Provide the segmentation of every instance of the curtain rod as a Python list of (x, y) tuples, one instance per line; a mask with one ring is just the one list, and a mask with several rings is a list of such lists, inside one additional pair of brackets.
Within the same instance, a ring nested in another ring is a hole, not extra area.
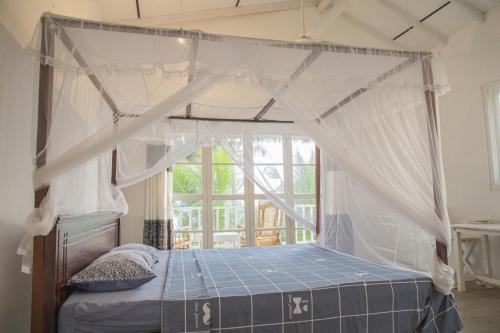
[(195, 117), (175, 116), (171, 116), (167, 119), (185, 120), (204, 121), (209, 121), (230, 122), (234, 122), (255, 123), (263, 123), (290, 124), (294, 124), (294, 122), (292, 121), (278, 120), (265, 120), (245, 119), (223, 118), (211, 118)]
[(233, 36), (208, 33), (198, 31), (182, 30), (163, 28), (143, 27), (113, 23), (102, 22), (62, 16), (49, 13), (45, 13), (43, 17), (48, 17), (55, 22), (65, 27), (89, 29), (117, 32), (130, 33), (178, 38), (197, 38), (208, 41), (220, 41), (226, 39), (243, 39), (247, 41), (251, 41), (263, 43), (267, 43), (267, 46), (275, 47), (310, 50), (321, 47), (321, 51), (337, 53), (348, 53), (365, 55), (408, 57), (414, 56), (425, 57), (432, 56), (432, 52), (394, 50), (386, 49), (362, 47), (350, 46), (325, 42), (321, 43), (315, 42), (294, 42)]

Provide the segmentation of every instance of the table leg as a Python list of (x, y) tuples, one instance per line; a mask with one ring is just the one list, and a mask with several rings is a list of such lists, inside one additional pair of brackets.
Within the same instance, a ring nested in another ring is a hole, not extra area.
[(455, 252), (457, 260), (458, 267), (457, 274), (457, 287), (459, 292), (464, 292), (466, 289), (465, 285), (464, 272), (463, 251), (462, 247), (462, 243), (461, 232), (459, 231), (455, 231)]
[(491, 276), (492, 272), (491, 258), (490, 251), (489, 236), (487, 235), (483, 235), (482, 237), (483, 253), (485, 257), (486, 263), (486, 267), (485, 272), (487, 276)]

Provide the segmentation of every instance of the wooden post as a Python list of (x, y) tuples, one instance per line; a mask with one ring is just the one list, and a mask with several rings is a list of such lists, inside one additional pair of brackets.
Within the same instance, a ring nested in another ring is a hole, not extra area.
[(118, 164), (117, 157), (117, 149), (115, 148), (112, 152), (112, 164), (111, 169), (112, 167), (111, 174), (111, 181), (113, 185), (117, 185), (117, 162)]
[[(31, 332), (56, 332), (56, 321), (57, 317), (56, 308), (56, 296), (55, 291), (52, 285), (56, 278), (56, 270), (55, 263), (57, 258), (53, 255), (56, 253), (55, 244), (56, 231), (52, 230), (47, 236), (34, 236), (33, 252), (32, 285)], [(49, 123), (52, 111), (53, 71), (53, 67), (49, 65), (41, 63), (39, 75), (38, 115), (37, 126), (37, 134), (36, 151), (37, 155), (36, 164), (37, 168), (44, 166), (46, 162), (46, 148)], [(50, 28), (49, 23), (44, 17), (41, 21), (42, 30), (41, 39), (41, 51), (43, 56), (52, 57), (54, 53), (54, 35)], [(41, 203), (48, 193), (49, 187), (45, 186), (35, 192), (35, 208), (40, 207)]]
[(315, 190), (316, 198), (316, 236), (318, 236), (320, 232), (321, 228), (320, 226), (321, 216), (321, 166), (320, 160), (321, 162), (320, 150), (318, 146), (316, 146), (315, 151), (315, 186), (316, 186)]
[[(440, 168), (441, 163), (438, 144), (439, 130), (437, 126), (437, 118), (435, 94), (433, 90), (433, 84), (434, 86), (432, 71), (431, 60), (430, 56), (422, 59), (423, 82), (425, 91), (425, 96), (428, 114), (428, 133), (433, 182), (433, 188), (435, 211), (437, 216), (442, 220), (443, 216), (443, 199), (441, 195), (441, 187)], [(447, 250), (447, 246), (437, 240), (436, 245), (436, 251), (439, 258), (446, 264), (448, 263)]]

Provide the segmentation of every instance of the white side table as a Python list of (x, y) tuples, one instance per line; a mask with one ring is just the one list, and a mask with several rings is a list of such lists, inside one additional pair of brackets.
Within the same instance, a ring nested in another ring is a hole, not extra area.
[(500, 279), (496, 279), (492, 277), (491, 256), (489, 242), (489, 236), (500, 236), (500, 224), (494, 223), (470, 223), (466, 224), (455, 224), (451, 225), (454, 234), (455, 244), (454, 248), (458, 263), (457, 278), (457, 282), (458, 292), (466, 291), (464, 275), (464, 259), (462, 247), (462, 234), (465, 233), (469, 236), (481, 237), (485, 256), (486, 266), (486, 270), (485, 275), (475, 275), (476, 279), (493, 285), (500, 286)]

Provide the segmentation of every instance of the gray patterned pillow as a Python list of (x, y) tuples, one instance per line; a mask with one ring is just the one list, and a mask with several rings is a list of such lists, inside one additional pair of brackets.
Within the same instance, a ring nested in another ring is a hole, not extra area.
[(98, 258), (84, 269), (69, 279), (68, 285), (77, 287), (79, 289), (87, 291), (115, 291), (135, 288), (151, 280), (156, 276), (152, 270), (144, 254), (137, 251), (127, 250), (116, 250), (105, 254)]
[(153, 264), (154, 263), (157, 263), (159, 259), (159, 250), (151, 246), (143, 244), (135, 243), (129, 243), (114, 248), (110, 251), (124, 250), (128, 250), (141, 251), (146, 253), (152, 256), (154, 260)]

